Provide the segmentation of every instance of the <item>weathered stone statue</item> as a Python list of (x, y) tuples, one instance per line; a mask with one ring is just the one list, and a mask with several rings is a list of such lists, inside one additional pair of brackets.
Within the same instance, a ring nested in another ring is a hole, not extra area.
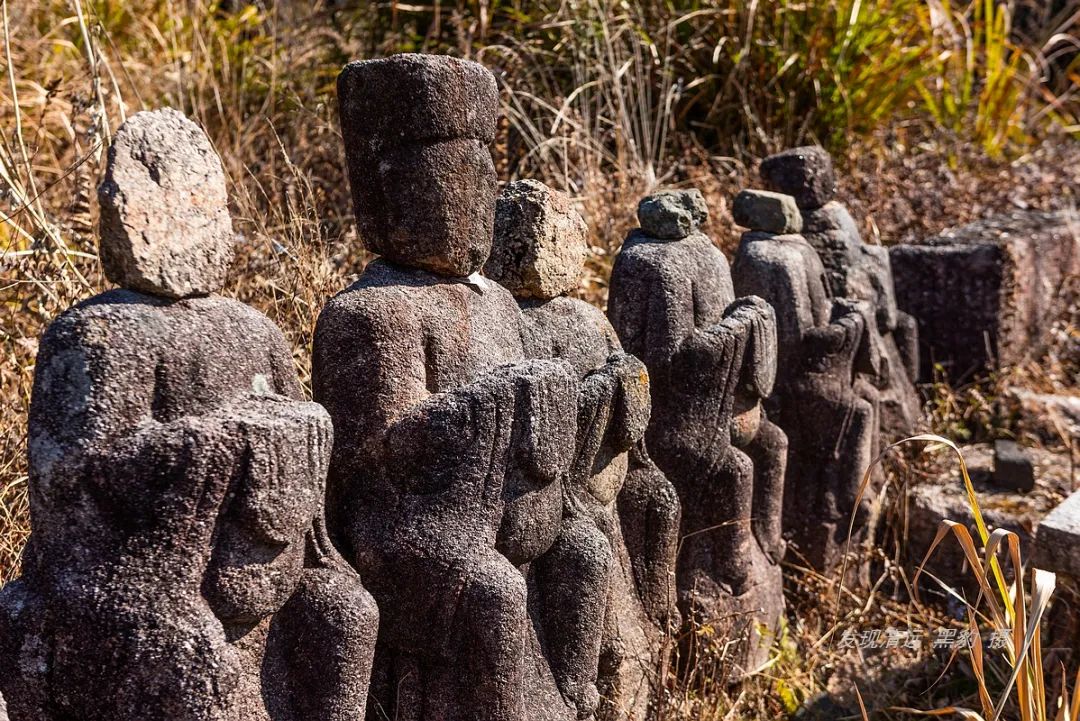
[(625, 349), (644, 360), (651, 378), (653, 411), (646, 435), (648, 450), (675, 487), (682, 504), (682, 548), (677, 567), (680, 608), (686, 616), (702, 624), (712, 624), (723, 638), (742, 639), (742, 652), (730, 654), (746, 672), (766, 658), (769, 642), (757, 637), (760, 626), (775, 629), (784, 608), (779, 561), (784, 552), (780, 519), (787, 442), (782, 431), (763, 414), (760, 401), (770, 394), (776, 373), (776, 329), (772, 310), (759, 298), (736, 298), (726, 258), (698, 228), (708, 212), (698, 191), (666, 191), (645, 198), (638, 206), (639, 228), (630, 233), (615, 263), (611, 279), (608, 313)]
[(359, 718), (364, 710), (378, 614), (359, 577), (330, 546), (323, 518), (325, 478), (332, 438), (330, 419), (318, 405), (303, 401), (285, 338), (267, 318), (239, 302), (216, 296), (232, 257), (233, 235), (222, 168), (202, 130), (173, 110), (134, 114), (116, 133), (101, 189), (101, 258), (106, 275), (120, 287), (67, 310), (45, 332), (38, 354), (28, 426), (32, 535), (24, 557), (24, 575), (0, 591), (0, 687), (12, 719), (140, 719), (262, 721)]
[(331, 526), (337, 543), (361, 572), (382, 610), (368, 718), (514, 721), (589, 718), (597, 707), (596, 675), (612, 552), (595, 524), (565, 524), (564, 496), (575, 443), (578, 382), (567, 361), (527, 360), (522, 343), (520, 310), (508, 290), (478, 275), (491, 249), (497, 183), (490, 152), (499, 106), (495, 78), (479, 64), (448, 57), (407, 54), (347, 65), (338, 79), (340, 113), (357, 225), (368, 248), (382, 257), (368, 265), (356, 283), (329, 301), (317, 324), (313, 360), (313, 393), (333, 417), (336, 435), (330, 470)]
[(818, 145), (791, 149), (767, 158), (761, 163), (760, 173), (767, 186), (772, 190), (793, 196), (802, 213), (802, 235), (815, 249), (825, 269), (826, 289), (830, 297), (862, 300), (872, 304), (874, 313), (870, 336), (882, 359), (876, 375), (865, 379), (879, 391), (882, 432), (891, 440), (911, 434), (921, 414), (921, 400), (913, 382), (918, 378), (919, 353), (916, 319), (898, 309), (889, 254), (884, 246), (865, 244), (854, 220), (844, 205), (835, 200), (836, 186), (831, 156)]
[[(799, 234), (801, 219), (792, 197), (765, 191), (742, 191), (733, 206), (736, 223), (752, 230), (743, 235), (732, 269), (736, 294), (761, 296), (774, 308), (778, 341), (776, 387), (767, 405), (769, 414), (788, 436), (789, 448), (784, 497), (783, 529), (786, 536), (795, 543), (797, 554), (822, 571), (834, 568), (842, 556), (862, 474), (873, 458), (877, 441), (876, 410), (867, 390), (855, 392), (856, 372), (876, 373), (878, 365), (867, 328), (873, 321), (873, 311), (869, 303), (829, 298), (825, 270), (814, 248)], [(859, 506), (863, 515), (870, 509), (871, 492)], [(855, 527), (866, 530), (861, 519)]]
[[(484, 274), (511, 290), (522, 309), (525, 352), (531, 357), (569, 360), (581, 383), (577, 401), (578, 426), (564, 513), (564, 536), (577, 526), (602, 529), (616, 561), (611, 579), (600, 658), (599, 688), (602, 702), (596, 717), (606, 720), (644, 720), (660, 689), (660, 676), (668, 660), (666, 633), (674, 608), (675, 555), (678, 541), (679, 505), (673, 486), (639, 449), (648, 420), (650, 405), (647, 371), (641, 361), (623, 352), (613, 328), (599, 308), (566, 295), (576, 287), (587, 254), (586, 225), (566, 196), (535, 180), (512, 182), (499, 197), (496, 208), (494, 244)], [(631, 538), (635, 556), (631, 557), (626, 538)]]

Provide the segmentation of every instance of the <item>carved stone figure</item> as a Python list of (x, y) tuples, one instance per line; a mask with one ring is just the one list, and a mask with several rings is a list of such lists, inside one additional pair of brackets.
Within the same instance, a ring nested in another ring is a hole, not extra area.
[(520, 310), (508, 290), (479, 276), (492, 244), (497, 181), (490, 152), (499, 106), (495, 78), (479, 64), (448, 57), (405, 54), (347, 65), (338, 79), (340, 114), (357, 224), (367, 247), (382, 256), (367, 266), (357, 282), (329, 301), (316, 326), (313, 360), (313, 393), (333, 417), (336, 435), (329, 475), (331, 523), (336, 542), (362, 574), (381, 608), (381, 624), (369, 703), (369, 718), (515, 721), (590, 718), (599, 702), (596, 681), (604, 608), (611, 567), (610, 545), (594, 524), (564, 517), (564, 496), (574, 448), (578, 381), (567, 361), (528, 360), (522, 346)]
[[(878, 431), (872, 389), (856, 390), (856, 373), (876, 374), (878, 364), (867, 328), (873, 321), (873, 310), (869, 303), (831, 298), (827, 290), (826, 271), (815, 249), (798, 233), (799, 223), (791, 223), (779, 233), (758, 230), (763, 224), (752, 213), (736, 214), (736, 222), (752, 231), (744, 233), (732, 269), (736, 294), (763, 297), (775, 311), (777, 335), (777, 363), (776, 388), (768, 402), (769, 415), (783, 430), (789, 442), (783, 513), (783, 533), (794, 543), (797, 556), (820, 570), (832, 569), (840, 562), (847, 540), (849, 523), (863, 473), (875, 455)], [(860, 517), (855, 527), (864, 531), (873, 493), (869, 492), (859, 505)], [(794, 205), (790, 197), (764, 191), (742, 191), (749, 195), (771, 195)], [(735, 207), (753, 207), (745, 198), (736, 200)]]
[[(600, 310), (586, 302), (567, 296), (577, 285), (587, 252), (585, 223), (566, 196), (537, 181), (525, 180), (509, 184), (497, 201), (493, 251), (485, 267), (486, 275), (511, 290), (522, 309), (525, 353), (534, 358), (565, 358), (581, 381), (577, 402), (578, 427), (564, 513), (571, 529), (581, 514), (603, 531), (616, 561), (611, 580), (601, 648), (599, 686), (602, 702), (596, 717), (606, 720), (644, 720), (659, 691), (661, 673), (668, 661), (667, 626), (673, 612), (675, 557), (678, 540), (679, 505), (675, 490), (640, 448), (650, 411), (648, 375), (641, 361), (623, 352), (613, 328)], [(623, 490), (632, 507), (624, 514)], [(632, 558), (626, 538), (636, 553)]]
[(826, 289), (830, 297), (863, 300), (873, 304), (874, 316), (870, 338), (878, 347), (882, 360), (878, 373), (865, 381), (879, 390), (882, 432), (892, 440), (911, 433), (921, 414), (921, 400), (914, 384), (919, 372), (919, 353), (916, 319), (898, 309), (889, 252), (884, 246), (865, 244), (854, 220), (845, 206), (834, 199), (836, 188), (834, 169), (830, 155), (819, 146), (807, 146), (788, 150), (765, 159), (760, 166), (761, 177), (771, 189), (794, 197), (802, 215), (802, 235), (815, 249), (826, 271)]
[(637, 210), (641, 228), (631, 231), (615, 263), (611, 279), (608, 314), (626, 350), (644, 360), (651, 378), (653, 411), (646, 435), (648, 450), (675, 487), (682, 504), (682, 547), (677, 566), (679, 601), (683, 614), (701, 624), (712, 624), (723, 639), (742, 639), (741, 651), (729, 654), (744, 671), (750, 671), (766, 658), (770, 638), (757, 638), (760, 626), (775, 630), (783, 610), (780, 561), (784, 551), (780, 519), (787, 442), (782, 431), (763, 414), (760, 402), (770, 394), (776, 373), (776, 330), (772, 310), (759, 298), (736, 298), (726, 258), (698, 228), (708, 214), (703, 197), (696, 191), (664, 191), (644, 199)]
[(101, 255), (106, 275), (120, 286), (65, 311), (49, 328), (40, 343), (29, 418), (31, 537), (24, 559), (24, 575), (0, 591), (0, 687), (13, 719), (140, 719), (260, 721), (357, 718), (363, 712), (377, 626), (377, 608), (358, 577), (329, 544), (323, 518), (324, 487), (332, 437), (330, 418), (318, 405), (303, 401), (286, 340), (268, 319), (240, 302), (216, 296), (232, 254), (233, 236), (221, 165), (202, 131), (176, 111), (164, 110), (133, 115), (116, 133), (101, 188)]

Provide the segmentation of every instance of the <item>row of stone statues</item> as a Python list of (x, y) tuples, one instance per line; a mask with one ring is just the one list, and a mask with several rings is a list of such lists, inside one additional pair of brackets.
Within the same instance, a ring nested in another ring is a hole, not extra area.
[(374, 259), (355, 283), (328, 301), (318, 320), (313, 347), (313, 403), (304, 401), (283, 335), (264, 315), (218, 294), (232, 259), (232, 237), (222, 168), (203, 132), (174, 110), (138, 113), (116, 133), (100, 193), (102, 267), (118, 288), (81, 303), (57, 318), (40, 342), (29, 422), (32, 532), (21, 577), (0, 590), (0, 687), (12, 719), (401, 720), (647, 719), (659, 709), (675, 632), (691, 623), (713, 625), (744, 673), (761, 664), (783, 613), (781, 562), (786, 550), (822, 570), (838, 563), (863, 470), (880, 437), (914, 420), (912, 325), (896, 311), (887, 256), (863, 242), (834, 194), (830, 159), (817, 149), (798, 149), (766, 161), (761, 170), (774, 191), (746, 191), (735, 200), (735, 219), (747, 229), (732, 267), (700, 228), (709, 211), (697, 191), (666, 191), (647, 197), (612, 271), (608, 314), (572, 296), (587, 256), (586, 226), (566, 197), (536, 181), (514, 181), (499, 194), (491, 154), (499, 104), (495, 78), (479, 64), (445, 57), (402, 55), (347, 65), (338, 80), (341, 123), (357, 225)]

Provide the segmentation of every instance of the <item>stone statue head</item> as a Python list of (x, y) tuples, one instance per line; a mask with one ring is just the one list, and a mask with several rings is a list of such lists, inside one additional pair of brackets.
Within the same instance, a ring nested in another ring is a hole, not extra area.
[(489, 146), (494, 137), (499, 105), (495, 76), (478, 63), (445, 56), (402, 54), (387, 58), (349, 63), (338, 76), (338, 91), (342, 129), (357, 226), (367, 248), (395, 263), (447, 276), (466, 276), (481, 269), (491, 248), (496, 192), (496, 176)]
[(831, 158), (827, 152), (819, 146), (804, 146), (787, 150), (766, 158), (760, 165), (760, 175), (770, 190), (793, 196), (800, 208), (805, 210), (819, 208), (832, 200), (836, 192), (836, 181)]
[(665, 190), (647, 196), (640, 201), (637, 210), (637, 215), (640, 227), (645, 234), (653, 238), (675, 240), (687, 237), (696, 231), (704, 223), (708, 216), (708, 208), (700, 191), (696, 189), (687, 190)]
[(208, 294), (221, 289), (233, 258), (234, 234), (228, 210), (225, 178), (221, 163), (204, 132), (179, 112), (168, 108), (137, 113), (120, 126), (109, 150), (105, 177), (98, 190), (100, 206), (100, 256), (106, 276), (118, 286), (171, 299)]
[(508, 185), (499, 197), (496, 206), (494, 241), (490, 256), (484, 268), (485, 274), (511, 291), (516, 297), (546, 300), (568, 293), (576, 287), (587, 256), (587, 228), (584, 220), (574, 208), (566, 195), (534, 180), (521, 180)]

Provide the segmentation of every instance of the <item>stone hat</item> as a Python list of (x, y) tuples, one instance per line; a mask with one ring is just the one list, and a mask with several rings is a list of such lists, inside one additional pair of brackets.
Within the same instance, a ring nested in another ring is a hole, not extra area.
[(234, 233), (228, 209), (225, 178), (221, 163), (204, 131), (178, 111), (168, 108), (134, 114), (119, 128), (109, 149), (105, 177), (98, 189), (100, 208), (100, 254), (105, 274), (113, 283), (129, 289), (170, 298), (209, 294), (222, 288), (234, 254)]
[(347, 145), (362, 138), (375, 138), (380, 143), (434, 142), (459, 138), (472, 138), (487, 144), (493, 142), (499, 111), (498, 88), (493, 74), (478, 63), (447, 56), (406, 53), (380, 59), (352, 62), (345, 66), (337, 80), (342, 130)]
[(767, 187), (771, 190), (793, 196), (801, 209), (813, 209), (821, 207), (834, 198), (836, 191), (836, 181), (832, 161), (828, 153), (819, 146), (802, 146), (771, 155), (762, 161), (759, 172)]
[(499, 111), (497, 87), (493, 74), (477, 63), (444, 56), (405, 54), (382, 59), (350, 63), (338, 78), (340, 114), (356, 221), (360, 236), (367, 248), (392, 262), (444, 276), (467, 276), (482, 268), (491, 247), (497, 179), (489, 148)]
[(547, 299), (566, 294), (576, 287), (587, 256), (587, 226), (566, 195), (535, 180), (521, 180), (508, 185), (497, 200), (494, 237), (491, 254), (484, 269), (486, 275), (508, 289), (517, 297)]
[(674, 240), (687, 237), (697, 230), (708, 217), (708, 208), (700, 191), (696, 189), (687, 190), (665, 190), (647, 196), (640, 201), (637, 210), (638, 223), (645, 234), (653, 238)]

